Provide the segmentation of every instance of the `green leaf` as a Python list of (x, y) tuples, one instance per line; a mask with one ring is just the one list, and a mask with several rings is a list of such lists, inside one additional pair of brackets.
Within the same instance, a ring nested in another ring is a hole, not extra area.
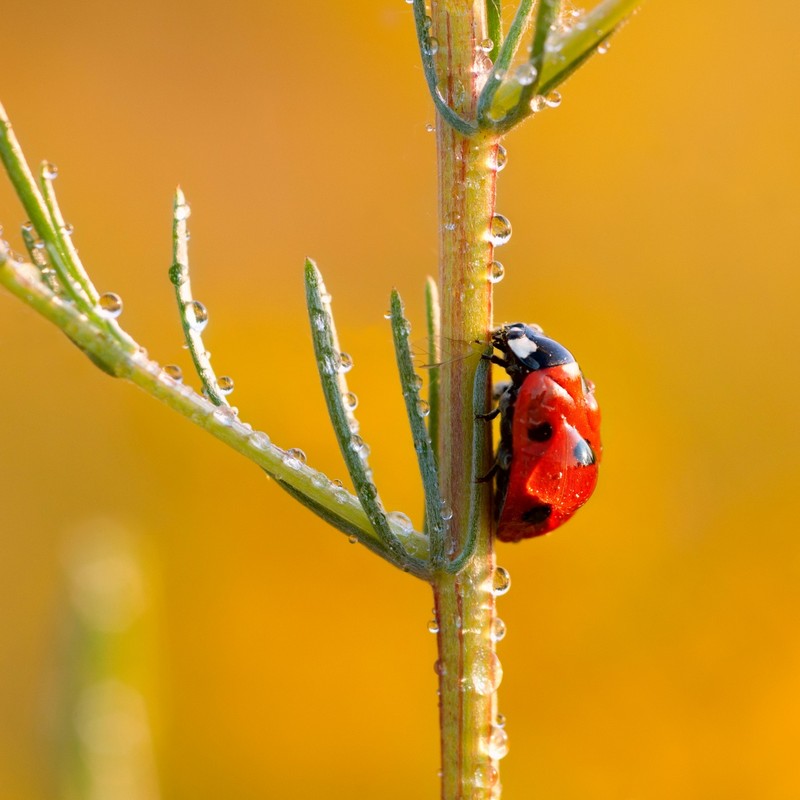
[(403, 304), (398, 292), (393, 289), (390, 307), (393, 338), (402, 389), (424, 491), (426, 528), (430, 541), (430, 559), (434, 569), (440, 569), (445, 563), (445, 522), (442, 515), (442, 506), (436, 460), (428, 431), (425, 424), (425, 413), (429, 412), (421, 403), (419, 392), (420, 381), (414, 370), (408, 339), (409, 325), (404, 316)]
[(345, 398), (351, 396), (341, 366), (341, 356), (329, 299), (321, 274), (313, 261), (307, 258), (305, 268), (306, 298), (317, 365), (329, 414), (341, 452), (361, 505), (375, 532), (396, 564), (419, 574), (425, 571), (426, 566), (424, 562), (409, 555), (394, 532), (381, 505), (366, 459), (362, 455), (364, 444), (355, 432), (358, 428), (352, 409), (345, 406)]
[(617, 31), (638, 8), (642, 0), (605, 0), (578, 20), (568, 33), (554, 37), (545, 54), (539, 77), (539, 93), (546, 93), (557, 87), (596, 51), (598, 47)]
[[(175, 192), (173, 206), (173, 262), (169, 272), (170, 280), (174, 287), (184, 336), (196, 371), (205, 392), (211, 402), (218, 406), (230, 406), (220, 387), (202, 339), (202, 332), (208, 315), (205, 307), (195, 301), (192, 296), (188, 256), (188, 233), (187, 220), (190, 212), (183, 191), (178, 187)], [(198, 318), (202, 314), (205, 319)]]
[(444, 562), (445, 571), (452, 574), (460, 571), (473, 555), (477, 544), (478, 534), (486, 509), (485, 499), (490, 487), (478, 480), (487, 470), (487, 454), (491, 428), (479, 420), (478, 416), (485, 413), (487, 401), (491, 363), (489, 357), (491, 353), (491, 348), (481, 359), (476, 368), (473, 390), (473, 415), (475, 419), (473, 429), (473, 444), (472, 451), (470, 507), (466, 540), (460, 554), (451, 561)]
[(489, 58), (494, 62), (499, 52), (503, 38), (501, 0), (486, 0), (487, 33), (493, 44), (492, 50), (488, 54)]
[(422, 60), (424, 73), (434, 105), (443, 119), (456, 130), (466, 136), (471, 136), (476, 132), (477, 126), (463, 118), (447, 104), (438, 86), (438, 80), (434, 60), (434, 54), (430, 46), (431, 40), (427, 25), (427, 19), (425, 0), (413, 0), (413, 9), (416, 32)]
[(478, 100), (477, 112), (479, 123), (483, 126), (490, 126), (505, 114), (505, 108), (498, 108), (494, 101), (495, 96), (499, 88), (505, 79), (522, 37), (529, 23), (530, 19), (533, 0), (521, 0), (508, 34), (503, 42), (496, 60)]
[(433, 446), (437, 464), (439, 460), (439, 402), (440, 372), (439, 363), (441, 359), (441, 340), (440, 319), (441, 315), (437, 285), (433, 277), (428, 277), (426, 282), (425, 299), (428, 342), (428, 401), (430, 408), (430, 413), (428, 419), (428, 432)]

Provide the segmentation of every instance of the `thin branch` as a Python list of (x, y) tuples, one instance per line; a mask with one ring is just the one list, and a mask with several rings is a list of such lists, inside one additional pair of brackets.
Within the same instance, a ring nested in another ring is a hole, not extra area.
[(8, 251), (0, 247), (0, 283), (23, 302), (56, 326), (98, 366), (110, 375), (129, 380), (259, 466), (284, 489), (333, 526), (359, 541), (395, 566), (401, 566), (419, 577), (428, 578), (426, 569), (415, 569), (417, 563), (425, 566), (428, 552), (428, 539), (408, 526), (395, 525), (396, 535), (405, 551), (418, 553), (420, 557), (414, 563), (399, 565), (376, 536), (358, 498), (320, 472), (307, 466), (294, 450), (285, 451), (271, 443), (266, 434), (237, 419), (228, 408), (216, 406), (187, 386), (176, 381), (133, 343), (121, 341), (52, 291), (43, 281), (37, 268), (32, 264), (12, 260)]

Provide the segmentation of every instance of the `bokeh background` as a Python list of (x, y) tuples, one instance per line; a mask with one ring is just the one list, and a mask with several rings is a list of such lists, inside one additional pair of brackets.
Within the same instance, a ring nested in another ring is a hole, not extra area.
[[(606, 448), (598, 496), (565, 529), (547, 539), (499, 549), (514, 585), (499, 607), (510, 632), (499, 648), (506, 673), (500, 696), (512, 747), (501, 768), (507, 796), (573, 800), (790, 800), (800, 797), (800, 697), (797, 366), (800, 59), (796, 45), (800, 9), (787, 0), (754, 10), (752, 3), (650, 2), (625, 31), (563, 88), (564, 103), (510, 136), (498, 207), (514, 224), (513, 240), (498, 254), (507, 271), (495, 294), (497, 320), (535, 320), (577, 352), (603, 406)], [(429, 589), (385, 566), (301, 509), (248, 463), (144, 395), (96, 370), (65, 338), (9, 295), (0, 296), (0, 369), (8, 379), (0, 406), (0, 793), (7, 800), (85, 797), (187, 800), (342, 797), (435, 797), (437, 792), (438, 736)], [(241, 415), (336, 478), (344, 473), (325, 415), (306, 326), (302, 284), (303, 256), (317, 258), (333, 294), (342, 341), (356, 361), (351, 380), (382, 493), (393, 507), (417, 512), (420, 497), (384, 313), (390, 286), (398, 286), (421, 333), (423, 279), (436, 268), (434, 119), (417, 56), (409, 6), (400, 0), (333, 2), (9, 2), (4, 3), (1, 96), (31, 162), (48, 157), (61, 168), (56, 189), (99, 290), (123, 295), (123, 323), (157, 360), (188, 366), (169, 284), (171, 194), (180, 181), (193, 207), (191, 252), (196, 296), (211, 309), (206, 339), (218, 371), (234, 376)], [(24, 215), (4, 179), (0, 183), (0, 218), (13, 241)], [(99, 771), (94, 790), (80, 787), (87, 758)]]

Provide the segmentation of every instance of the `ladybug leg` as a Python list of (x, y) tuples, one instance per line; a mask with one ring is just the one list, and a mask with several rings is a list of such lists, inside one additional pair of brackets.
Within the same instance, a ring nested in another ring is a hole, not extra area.
[(484, 413), (475, 415), (475, 418), (480, 420), (489, 421), (495, 419), (500, 413), (500, 407), (498, 406), (491, 411)]
[(492, 397), (494, 401), (499, 401), (502, 396), (507, 392), (508, 392), (511, 386), (511, 381), (501, 381), (493, 385), (492, 392)]
[(486, 474), (482, 476), (475, 479), (475, 483), (479, 484), (488, 482), (492, 481), (500, 468), (500, 466), (496, 461)]

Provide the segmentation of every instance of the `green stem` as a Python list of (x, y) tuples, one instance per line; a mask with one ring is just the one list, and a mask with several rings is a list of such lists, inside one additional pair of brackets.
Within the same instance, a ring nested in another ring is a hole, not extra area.
[[(433, 583), (439, 630), (437, 671), (440, 676), (440, 715), (442, 750), (442, 800), (498, 798), (497, 764), (488, 745), (496, 710), (495, 686), (500, 673), (491, 633), (496, 611), (491, 586), (494, 562), (488, 507), (488, 487), (484, 483), (474, 489), (482, 494), (474, 554), (459, 574), (436, 573)], [(441, 330), (443, 341), (470, 343), (487, 341), (492, 322), (491, 283), (486, 279), (494, 250), (488, 235), (495, 206), (495, 173), (491, 168), (499, 140), (490, 132), (481, 132), (468, 139), (452, 128), (441, 124), (437, 133), (439, 179)], [(470, 545), (470, 510), (473, 504), (473, 395), (476, 359), (445, 359), (440, 368), (439, 441), (441, 492), (453, 513), (446, 555), (455, 558)], [(431, 8), (434, 34), (439, 38), (439, 84), (448, 88), (447, 102), (463, 117), (474, 119), (479, 87), (473, 63), (478, 43), (486, 36), (485, 0), (433, 0)]]

